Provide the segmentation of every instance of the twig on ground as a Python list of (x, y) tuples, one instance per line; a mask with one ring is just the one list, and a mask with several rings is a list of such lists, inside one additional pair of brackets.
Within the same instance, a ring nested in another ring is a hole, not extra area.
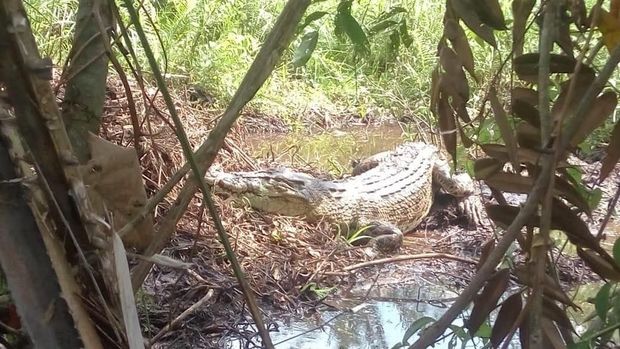
[(404, 255), (380, 259), (364, 262), (356, 264), (341, 269), (346, 272), (350, 272), (357, 269), (365, 267), (384, 264), (403, 261), (421, 259), (449, 259), (471, 264), (476, 265), (478, 262), (474, 260), (454, 255), (443, 253), (423, 253), (425, 254), (408, 255)]
[(188, 316), (192, 314), (192, 313), (203, 305), (213, 297), (214, 293), (213, 289), (210, 289), (204, 296), (190, 307), (184, 311), (158, 332), (149, 342), (149, 346), (156, 342), (159, 339), (175, 327)]

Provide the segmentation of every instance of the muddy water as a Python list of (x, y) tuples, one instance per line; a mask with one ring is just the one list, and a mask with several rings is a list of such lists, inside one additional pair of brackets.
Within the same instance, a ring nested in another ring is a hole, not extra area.
[(336, 174), (346, 173), (351, 167), (351, 160), (359, 159), (393, 148), (404, 141), (406, 137), (400, 125), (396, 124), (388, 124), (372, 128), (362, 127), (353, 127), (346, 130), (332, 130), (309, 134), (295, 132), (286, 134), (269, 134), (253, 135), (245, 140), (245, 144), (254, 157), (267, 160), (275, 161), (283, 165), (307, 165)]

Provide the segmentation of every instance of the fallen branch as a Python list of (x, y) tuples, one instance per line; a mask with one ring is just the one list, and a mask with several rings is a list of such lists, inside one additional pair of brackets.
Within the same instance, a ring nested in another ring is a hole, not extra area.
[(443, 253), (422, 253), (424, 254), (408, 255), (404, 255), (380, 259), (364, 262), (356, 264), (341, 269), (346, 272), (350, 272), (357, 269), (376, 265), (380, 265), (389, 263), (421, 259), (449, 259), (465, 263), (476, 265), (478, 262), (474, 260), (454, 255)]
[(175, 327), (188, 316), (192, 314), (192, 313), (203, 305), (213, 297), (214, 293), (213, 289), (210, 289), (205, 296), (204, 296), (194, 304), (183, 312), (169, 323), (156, 334), (149, 342), (149, 347), (151, 346), (159, 339)]

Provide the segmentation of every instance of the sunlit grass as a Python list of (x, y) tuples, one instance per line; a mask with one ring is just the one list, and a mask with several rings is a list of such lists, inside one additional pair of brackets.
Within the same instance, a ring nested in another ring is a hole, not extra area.
[[(353, 3), (353, 15), (364, 25), (368, 25), (378, 14), (392, 6), (402, 6), (408, 9), (407, 20), (413, 43), (408, 49), (401, 45), (399, 57), (384, 68), (379, 63), (384, 55), (386, 43), (381, 37), (371, 39), (371, 53), (369, 57), (353, 59), (350, 42), (334, 37), (333, 18), (338, 2), (326, 1), (312, 4), (306, 13), (323, 10), (331, 13), (310, 26), (318, 30), (320, 34), (317, 48), (306, 67), (296, 69), (289, 64), (294, 48), (299, 44), (299, 38), (292, 43), (283, 62), (278, 67), (252, 103), (254, 108), (290, 119), (300, 118), (307, 109), (319, 105), (328, 111), (345, 109), (362, 114), (372, 106), (389, 107), (398, 115), (408, 114), (426, 118), (431, 116), (426, 110), (430, 85), (430, 73), (435, 63), (435, 47), (442, 32), (443, 3), (429, 0), (416, 1), (406, 0), (400, 3), (384, 1), (362, 1)], [(222, 106), (229, 100), (240, 82), (283, 6), (283, 1), (212, 1), (196, 0), (174, 1), (158, 0), (143, 3), (154, 23), (149, 23), (149, 16), (142, 16), (147, 33), (161, 64), (172, 74), (186, 76), (188, 81), (202, 85), (219, 99)], [(28, 9), (42, 51), (60, 65), (66, 57), (70, 46), (77, 2), (73, 0), (31, 0)], [(144, 67), (144, 57), (137, 44), (136, 49)], [(130, 37), (136, 37), (132, 31)]]

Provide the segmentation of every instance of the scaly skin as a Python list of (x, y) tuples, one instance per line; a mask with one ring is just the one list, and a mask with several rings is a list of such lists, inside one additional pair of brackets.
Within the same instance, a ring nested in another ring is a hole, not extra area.
[(352, 177), (331, 181), (318, 179), (310, 175), (286, 169), (227, 173), (219, 172), (207, 174), (206, 179), (215, 189), (244, 199), (256, 210), (292, 216), (302, 216), (309, 220), (325, 219), (342, 226), (357, 228), (369, 225), (373, 227), (365, 234), (378, 237), (373, 244), (381, 251), (393, 250), (402, 244), (402, 233), (414, 229), (428, 213), (432, 204), (434, 191), (438, 188), (462, 200), (462, 206), (471, 222), (479, 223), (479, 206), (474, 198), (474, 185), (472, 179), (466, 174), (452, 175), (448, 164), (436, 146), (423, 143), (413, 142), (400, 145), (395, 150), (379, 153), (363, 161), (354, 169)]

